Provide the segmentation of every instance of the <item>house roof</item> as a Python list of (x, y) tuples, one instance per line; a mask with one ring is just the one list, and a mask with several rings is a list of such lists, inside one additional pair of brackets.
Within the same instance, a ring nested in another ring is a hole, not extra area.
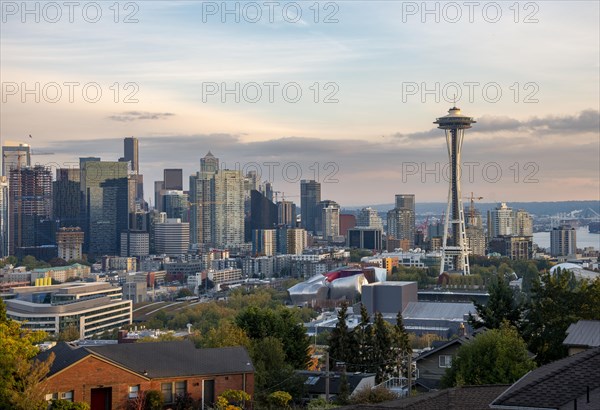
[(600, 389), (600, 348), (594, 348), (551, 363), (538, 368), (528, 373), (492, 402), (490, 408), (516, 408), (529, 407), (554, 409), (562, 406), (585, 394), (588, 388), (591, 390)]
[(59, 342), (52, 348), (37, 355), (37, 360), (44, 361), (49, 357), (51, 353), (54, 353), (55, 357), (49, 371), (48, 376), (54, 375), (59, 372), (84, 358), (91, 353), (85, 349), (63, 342)]
[[(297, 373), (304, 381), (304, 386), (310, 394), (326, 394), (326, 373), (319, 371), (297, 371)], [(354, 391), (363, 379), (372, 378), (374, 384), (375, 373), (346, 373), (350, 394)], [(330, 384), (329, 389), (331, 394), (338, 395), (341, 384), (341, 372), (330, 372)]]
[(455, 410), (488, 410), (489, 403), (499, 394), (507, 388), (507, 385), (483, 385), (481, 386), (466, 386), (448, 389), (429, 393), (425, 393), (417, 396), (376, 404), (368, 404), (348, 406), (339, 408), (339, 410), (378, 410), (394, 409), (427, 410), (452, 409)]
[(566, 332), (568, 334), (563, 343), (564, 345), (571, 346), (594, 347), (600, 347), (600, 320), (581, 320), (576, 323), (570, 325)]
[(441, 345), (418, 356), (415, 360), (418, 361), (431, 355), (438, 353), (443, 350), (447, 348), (456, 344), (462, 345), (472, 340), (472, 336), (464, 336), (462, 337), (456, 338), (448, 341)]
[(92, 355), (112, 362), (122, 367), (151, 379), (160, 378), (200, 375), (223, 374), (255, 372), (247, 351), (242, 347), (231, 347), (204, 349), (197, 349), (191, 341), (172, 341), (170, 342), (138, 343), (80, 347), (74, 347), (66, 343), (61, 343), (37, 357), (47, 357), (51, 352), (55, 352), (55, 361), (48, 375), (54, 374), (75, 363), (88, 355)]

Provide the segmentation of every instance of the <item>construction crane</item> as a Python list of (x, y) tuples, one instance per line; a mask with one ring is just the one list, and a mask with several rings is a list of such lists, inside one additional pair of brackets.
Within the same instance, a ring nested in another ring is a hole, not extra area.
[(479, 201), (485, 198), (481, 197), (475, 197), (473, 192), (472, 191), (470, 197), (465, 197), (462, 199), (468, 199), (470, 202), (469, 217), (471, 221), (472, 221), (475, 215), (475, 209), (474, 204), (475, 200)]
[[(275, 203), (278, 203), (278, 194), (281, 193), (282, 195), (282, 201), (285, 201), (285, 193), (282, 191), (273, 191), (273, 192), (275, 196)], [(290, 197), (298, 197), (298, 195), (288, 195), (288, 199)]]

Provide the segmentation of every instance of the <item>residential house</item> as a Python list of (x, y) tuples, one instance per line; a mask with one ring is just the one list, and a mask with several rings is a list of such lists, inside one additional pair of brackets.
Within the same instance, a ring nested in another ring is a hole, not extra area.
[(469, 336), (464, 336), (439, 344), (434, 348), (420, 355), (415, 359), (418, 375), (416, 380), (417, 388), (421, 390), (428, 391), (438, 389), (442, 378), (448, 368), (452, 366), (453, 359), (456, 355), (458, 349), (464, 344), (473, 339)]
[(133, 399), (143, 392), (154, 390), (161, 392), (166, 405), (172, 404), (178, 395), (188, 394), (204, 408), (213, 404), (217, 396), (227, 389), (243, 390), (253, 397), (254, 389), (254, 369), (247, 351), (242, 347), (232, 347), (208, 349), (197, 349), (191, 341), (119, 344), (79, 347), (62, 342), (51, 349), (39, 354), (38, 358), (43, 360), (54, 352), (55, 358), (47, 377), (46, 400), (59, 399), (88, 403), (92, 410), (126, 410), (129, 399)]
[(528, 373), (510, 387), (492, 402), (489, 407), (493, 409), (519, 410), (524, 409), (595, 410), (600, 409), (600, 348), (592, 348), (565, 358), (540, 367)]
[(570, 325), (566, 332), (567, 336), (563, 342), (563, 345), (567, 346), (569, 355), (572, 355), (591, 348), (600, 347), (600, 320), (581, 320), (576, 323)]

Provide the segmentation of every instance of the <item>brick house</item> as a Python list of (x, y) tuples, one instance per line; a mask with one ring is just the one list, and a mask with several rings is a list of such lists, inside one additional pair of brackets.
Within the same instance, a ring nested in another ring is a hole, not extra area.
[(208, 349), (198, 349), (189, 341), (142, 343), (78, 347), (62, 342), (46, 352), (40, 353), (39, 358), (43, 360), (52, 352), (56, 355), (47, 378), (47, 400), (56, 399), (64, 399), (91, 404), (91, 410), (124, 410), (129, 399), (145, 391), (156, 390), (162, 393), (166, 405), (173, 403), (177, 395), (190, 394), (193, 399), (207, 406), (212, 404), (217, 396), (227, 389), (242, 390), (253, 396), (254, 390), (254, 369), (247, 352), (243, 347), (232, 347)]

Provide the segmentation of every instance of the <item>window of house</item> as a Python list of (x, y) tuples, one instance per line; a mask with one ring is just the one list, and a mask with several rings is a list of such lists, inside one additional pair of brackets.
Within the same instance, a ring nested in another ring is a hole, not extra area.
[(450, 355), (440, 355), (439, 358), (439, 367), (442, 368), (450, 368), (452, 365), (452, 356)]
[(178, 396), (185, 396), (187, 392), (187, 382), (185, 381), (180, 381), (175, 383), (175, 395)]
[(46, 401), (57, 400), (58, 400), (59, 396), (58, 393), (48, 393), (50, 394), (46, 394), (45, 399)]
[(72, 403), (73, 399), (73, 391), (66, 391), (68, 392), (63, 392), (60, 394), (60, 398), (63, 400), (71, 401)]
[(162, 383), (161, 386), (161, 390), (163, 397), (164, 403), (172, 403), (173, 401), (173, 384), (171, 383)]
[(140, 387), (140, 385), (132, 385), (134, 386), (129, 386), (129, 397), (130, 399), (135, 398), (137, 398), (139, 393)]

